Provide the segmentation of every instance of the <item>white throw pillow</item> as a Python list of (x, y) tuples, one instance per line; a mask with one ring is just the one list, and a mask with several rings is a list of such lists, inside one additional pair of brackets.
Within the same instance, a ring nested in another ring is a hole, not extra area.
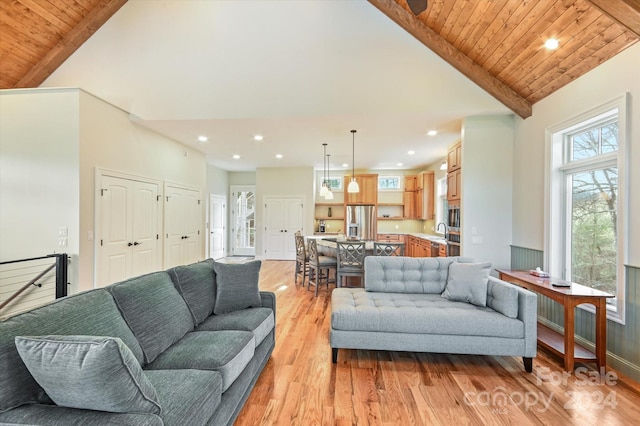
[(450, 300), (470, 303), (479, 306), (486, 306), (487, 298), (487, 290), (489, 275), (491, 268), (491, 263), (462, 263), (454, 262), (449, 265), (447, 283), (444, 291), (442, 297)]

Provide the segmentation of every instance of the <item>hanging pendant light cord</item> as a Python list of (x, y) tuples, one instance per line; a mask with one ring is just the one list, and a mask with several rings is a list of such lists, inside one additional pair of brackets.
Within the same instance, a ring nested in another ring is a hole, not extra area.
[(351, 130), (352, 136), (352, 180), (355, 179), (355, 136), (356, 130)]

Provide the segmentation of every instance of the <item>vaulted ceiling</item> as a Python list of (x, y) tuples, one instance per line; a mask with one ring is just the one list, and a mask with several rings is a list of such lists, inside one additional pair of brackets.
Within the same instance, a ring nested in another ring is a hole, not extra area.
[[(532, 105), (634, 44), (640, 37), (640, 0), (428, 0), (426, 9), (416, 15), (405, 0), (369, 0), (370, 3), (445, 61), (520, 117), (530, 117)], [(124, 0), (1, 0), (0, 7), (0, 88), (38, 87), (128, 1)], [(559, 40), (559, 49), (545, 50), (544, 43), (549, 37)], [(296, 20), (292, 13), (289, 19)], [(408, 0), (417, 3), (421, 0)]]

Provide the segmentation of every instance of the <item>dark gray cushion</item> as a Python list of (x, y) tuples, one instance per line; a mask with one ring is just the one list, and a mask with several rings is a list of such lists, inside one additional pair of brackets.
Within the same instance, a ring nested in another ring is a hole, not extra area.
[(208, 261), (204, 261), (196, 263), (172, 268), (167, 271), (173, 282), (176, 288), (185, 300), (194, 320), (195, 326), (199, 324), (212, 314), (215, 301), (215, 275), (212, 262)]
[(256, 347), (261, 343), (268, 334), (272, 331), (275, 326), (274, 311), (270, 308), (261, 307), (263, 308), (251, 308), (218, 315), (211, 316), (198, 326), (195, 331), (212, 331), (235, 330), (249, 331), (253, 333)]
[(180, 370), (146, 370), (145, 373), (156, 390), (163, 409), (162, 418), (165, 425), (206, 425), (220, 404), (222, 392), (222, 378), (219, 372), (190, 369), (182, 369)]
[(86, 426), (90, 425), (111, 426), (166, 426), (159, 415), (146, 413), (114, 413), (91, 410), (83, 410), (72, 408), (61, 407), (56, 405), (30, 404), (21, 406), (0, 414), (0, 425), (6, 426), (15, 424), (26, 425), (40, 425), (45, 424), (44, 419), (46, 420), (46, 426)]
[(140, 364), (144, 361), (141, 347), (122, 317), (111, 295), (104, 289), (97, 289), (59, 299), (50, 304), (12, 317), (4, 321), (0, 321), (0, 412), (28, 403), (51, 403), (50, 399), (29, 373), (16, 350), (14, 338), (19, 335), (93, 335), (119, 337), (129, 348)]
[(491, 263), (458, 263), (454, 262), (449, 265), (449, 272), (446, 287), (441, 296), (449, 300), (470, 303), (479, 306), (486, 306), (488, 280), (491, 267)]
[(164, 352), (152, 363), (147, 366), (147, 370), (184, 369), (215, 370), (222, 375), (222, 386), (223, 392), (233, 383), (253, 357), (255, 346), (255, 342), (252, 333), (244, 331), (206, 331), (202, 332), (191, 332)]
[(262, 304), (259, 292), (259, 274), (261, 266), (261, 261), (251, 261), (246, 263), (236, 264), (229, 264), (214, 262), (214, 268), (216, 275), (216, 298), (214, 310), (214, 314), (221, 314), (252, 307), (261, 307)]
[(90, 336), (53, 336), (29, 337), (16, 336), (15, 343), (18, 351), (23, 361), (32, 375), (57, 405), (66, 407), (120, 413), (146, 413), (161, 414), (161, 409), (155, 389), (145, 376), (137, 360), (125, 344), (119, 338)]
[(167, 272), (156, 272), (127, 280), (107, 287), (112, 294), (125, 320), (138, 340), (143, 351), (145, 362), (150, 363), (161, 353), (181, 338), (194, 327), (193, 319), (184, 300), (175, 288)]

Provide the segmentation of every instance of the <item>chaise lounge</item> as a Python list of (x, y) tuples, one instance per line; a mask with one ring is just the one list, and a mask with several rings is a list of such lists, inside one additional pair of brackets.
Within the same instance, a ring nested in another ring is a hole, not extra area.
[(532, 360), (537, 350), (537, 294), (489, 276), (490, 264), (473, 263), (470, 259), (458, 257), (422, 258), (369, 256), (365, 260), (364, 288), (336, 288), (332, 294), (330, 341), (333, 362), (337, 363), (338, 349), (356, 349), (512, 356), (522, 356), (526, 372), (532, 372)]

